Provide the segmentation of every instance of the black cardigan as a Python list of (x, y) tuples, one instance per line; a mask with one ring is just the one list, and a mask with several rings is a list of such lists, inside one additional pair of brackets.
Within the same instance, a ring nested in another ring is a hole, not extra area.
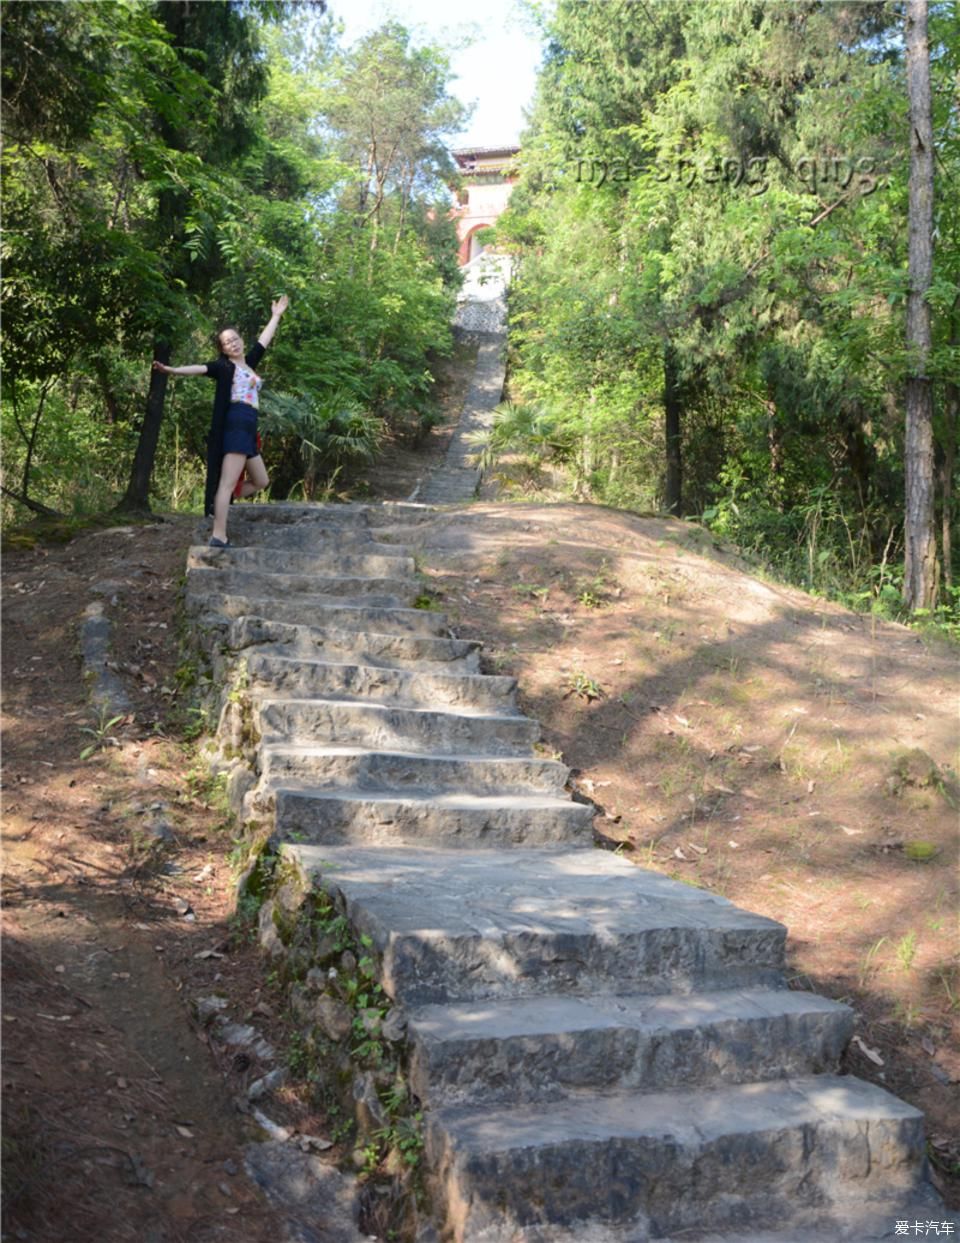
[[(208, 516), (213, 514), (214, 500), (219, 484), (223, 455), (223, 439), (226, 414), (230, 402), (235, 365), (222, 353), (215, 361), (206, 364), (206, 375), (217, 383), (212, 417), (207, 444), (207, 467), (204, 514)], [(255, 368), (265, 353), (265, 348), (258, 340), (246, 354), (245, 361), (251, 369)]]

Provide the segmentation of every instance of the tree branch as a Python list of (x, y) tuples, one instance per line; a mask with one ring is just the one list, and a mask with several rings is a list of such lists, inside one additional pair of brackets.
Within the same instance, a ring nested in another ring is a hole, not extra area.
[(22, 476), (21, 488), (24, 500), (27, 496), (33, 452), (46, 397), (53, 382), (53, 377), (49, 377), (42, 385), (32, 429), (27, 446), (27, 451)]
[(14, 500), (22, 504), (31, 511), (40, 515), (61, 518), (65, 516), (62, 512), (53, 509), (31, 499), (25, 495), (17, 493), (8, 488), (0, 482), (0, 491)]

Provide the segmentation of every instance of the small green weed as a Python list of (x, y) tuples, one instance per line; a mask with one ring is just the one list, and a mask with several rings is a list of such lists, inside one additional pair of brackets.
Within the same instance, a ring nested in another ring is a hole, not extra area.
[(263, 901), (262, 895), (253, 893), (245, 890), (238, 898), (235, 910), (229, 919), (228, 924), (232, 938), (237, 943), (245, 942), (250, 943), (256, 942), (258, 918)]
[(213, 724), (211, 712), (207, 705), (194, 705), (185, 709), (182, 716), (182, 723), (179, 732), (184, 740), (190, 742), (195, 740), (205, 734), (212, 732)]
[(304, 1040), (303, 1033), (294, 1029), (289, 1038), (286, 1050), (286, 1061), (291, 1074), (297, 1078), (305, 1078), (310, 1068), (310, 1056)]
[(596, 574), (590, 577), (578, 579), (575, 585), (576, 597), (578, 602), (585, 608), (594, 609), (600, 608), (609, 603), (613, 594), (619, 594), (619, 587), (615, 580), (611, 578), (607, 560), (603, 559)]
[(922, 1018), (923, 1014), (921, 1007), (912, 1002), (899, 1000), (894, 1009), (894, 1019), (907, 1028), (915, 1027)]
[(400, 1153), (404, 1164), (411, 1168), (416, 1167), (419, 1163), (424, 1144), (422, 1132), (422, 1113), (418, 1111), (414, 1114), (401, 1118), (392, 1126), (374, 1133), (374, 1137), (387, 1147), (397, 1149)]
[(243, 700), (244, 694), (251, 684), (246, 660), (241, 659), (237, 665), (234, 675), (232, 688), (228, 696), (229, 703), (239, 703)]
[(904, 971), (909, 971), (913, 965), (917, 947), (917, 939), (915, 931), (911, 930), (898, 942), (895, 952), (897, 959)]
[(186, 786), (190, 799), (204, 808), (213, 811), (227, 819), (231, 814), (227, 789), (227, 773), (214, 773), (204, 766), (199, 766), (189, 770), (186, 775)]
[(871, 974), (876, 968), (875, 960), (880, 949), (887, 942), (886, 936), (880, 938), (866, 951), (861, 960), (858, 973), (858, 979), (860, 987), (864, 987)]
[(199, 664), (195, 658), (188, 658), (181, 662), (174, 672), (174, 682), (180, 691), (192, 690), (197, 684), (200, 676)]
[(526, 599), (538, 601), (541, 608), (545, 606), (550, 590), (549, 585), (539, 585), (523, 583), (513, 585), (513, 591)]
[(106, 706), (101, 706), (96, 717), (90, 726), (80, 726), (81, 732), (92, 736), (94, 741), (82, 750), (79, 759), (85, 760), (91, 757), (94, 753), (108, 745), (119, 746), (119, 740), (112, 735), (111, 730), (119, 723), (124, 720), (124, 714), (118, 714), (107, 719), (109, 710)]
[(956, 980), (951, 980), (950, 974), (946, 971), (941, 971), (938, 976), (946, 998), (948, 1006), (951, 1011), (960, 1011), (960, 991), (956, 986)]
[(589, 702), (603, 697), (605, 693), (597, 681), (589, 677), (582, 671), (576, 671), (569, 679), (567, 683), (568, 688), (565, 697), (574, 694)]

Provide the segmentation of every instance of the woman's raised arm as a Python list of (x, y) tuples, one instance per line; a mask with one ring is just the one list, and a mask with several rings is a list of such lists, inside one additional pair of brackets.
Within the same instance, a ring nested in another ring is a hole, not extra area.
[(187, 365), (178, 367), (174, 367), (164, 364), (157, 360), (154, 360), (152, 365), (154, 370), (157, 370), (169, 375), (178, 376), (198, 376), (207, 374), (207, 367), (205, 364)]
[(274, 336), (281, 317), (287, 309), (289, 302), (288, 296), (285, 294), (271, 304), (271, 319), (258, 337), (259, 344), (265, 348), (270, 344)]

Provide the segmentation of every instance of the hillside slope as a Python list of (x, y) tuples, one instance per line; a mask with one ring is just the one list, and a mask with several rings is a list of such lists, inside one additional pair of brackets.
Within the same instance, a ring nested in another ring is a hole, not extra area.
[(420, 563), (431, 588), (463, 637), (483, 640), (487, 669), (519, 677), (525, 710), (543, 722), (545, 746), (573, 768), (575, 787), (601, 809), (595, 823), (604, 844), (640, 864), (722, 894), (738, 904), (788, 924), (796, 985), (852, 1001), (860, 1017), (849, 1068), (888, 1087), (928, 1112), (935, 1165), (956, 1175), (960, 1156), (960, 959), (958, 953), (957, 653), (954, 647), (759, 578), (697, 526), (590, 506), (485, 503), (444, 515), (418, 529)]

